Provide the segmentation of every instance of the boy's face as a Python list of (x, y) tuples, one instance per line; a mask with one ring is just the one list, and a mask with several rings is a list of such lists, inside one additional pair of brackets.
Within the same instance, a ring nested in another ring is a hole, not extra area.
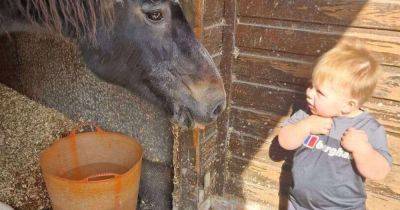
[(312, 114), (318, 115), (324, 117), (332, 117), (341, 116), (348, 111), (350, 107), (349, 107), (348, 103), (350, 100), (349, 94), (344, 87), (335, 86), (330, 82), (325, 82), (321, 84), (314, 84), (308, 88), (306, 93), (308, 105)]

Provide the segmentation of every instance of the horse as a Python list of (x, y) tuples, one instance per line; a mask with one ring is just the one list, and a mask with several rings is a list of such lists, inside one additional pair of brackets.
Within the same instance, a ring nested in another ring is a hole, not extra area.
[[(93, 75), (101, 80), (91, 79), (99, 83), (105, 82), (116, 85), (138, 95), (151, 104), (160, 106), (172, 123), (189, 128), (202, 127), (215, 121), (224, 110), (226, 106), (226, 94), (221, 76), (218, 69), (207, 51), (196, 39), (181, 9), (179, 2), (170, 0), (51, 0), (44, 1), (30, 0), (3, 0), (0, 4), (0, 32), (12, 40), (14, 35), (23, 32), (60, 36), (72, 41), (80, 51), (84, 63)], [(34, 84), (27, 86), (28, 82), (20, 80), (30, 80), (29, 76), (21, 77), (19, 73), (7, 72), (3, 68), (0, 78), (1, 82), (22, 92), (30, 97), (62, 112), (76, 120), (88, 113), (96, 115), (95, 120), (99, 121), (104, 127), (112, 127), (101, 113), (94, 113), (98, 105), (94, 104), (53, 103), (69, 96), (62, 94), (50, 94), (46, 91), (55, 89), (60, 93), (66, 92), (75, 81), (65, 81), (62, 88), (39, 80), (40, 76), (36, 77)], [(168, 195), (161, 198), (152, 196), (163, 186), (158, 186), (148, 176), (155, 176), (163, 180), (159, 184), (170, 186), (172, 181), (171, 175), (171, 150), (163, 156), (154, 158), (163, 149), (154, 138), (149, 138), (151, 142), (147, 145), (157, 145), (156, 148), (145, 148), (144, 164), (145, 172), (142, 177), (140, 189), (140, 197), (144, 200), (148, 199), (161, 209), (171, 208), (170, 192), (162, 192)], [(109, 97), (107, 102), (114, 103), (120, 103), (121, 98), (115, 99)], [(172, 149), (172, 142), (163, 142), (161, 146)], [(67, 100), (77, 100), (85, 94), (80, 93)], [(119, 120), (120, 110), (110, 110)], [(132, 136), (141, 136), (137, 133), (126, 131)], [(91, 88), (91, 84), (85, 83), (87, 88)], [(43, 86), (40, 91), (34, 90)], [(47, 70), (46, 74), (52, 74)]]

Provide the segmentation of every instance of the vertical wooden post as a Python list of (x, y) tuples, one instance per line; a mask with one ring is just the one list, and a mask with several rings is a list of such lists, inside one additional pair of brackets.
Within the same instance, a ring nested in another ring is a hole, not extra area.
[[(201, 150), (200, 145), (201, 137), (200, 135), (202, 131), (200, 129), (196, 128), (193, 132), (193, 144), (195, 148), (195, 163), (196, 179), (197, 199), (199, 204), (201, 202), (201, 198), (199, 198), (200, 193), (198, 191), (204, 188), (201, 183), (202, 183), (201, 178), (202, 180), (201, 163)], [(196, 0), (195, 5), (195, 11), (194, 22), (195, 20), (194, 28), (194, 32), (197, 39), (201, 42), (203, 42), (204, 22), (204, 0)]]
[[(199, 201), (199, 191), (202, 187), (201, 168), (201, 142), (204, 132), (198, 129), (191, 131), (183, 131), (174, 126), (173, 130), (174, 136), (174, 150), (173, 154), (174, 172), (174, 177), (173, 208), (176, 209), (196, 209)], [(204, 34), (204, 25), (203, 21), (204, 13), (204, 0), (181, 0), (181, 5), (185, 10), (185, 15), (192, 26), (194, 31), (195, 36), (201, 43), (203, 40)]]
[(194, 19), (194, 32), (196, 37), (200, 42), (203, 41), (203, 37), (204, 25), (203, 21), (204, 13), (204, 0), (195, 0)]

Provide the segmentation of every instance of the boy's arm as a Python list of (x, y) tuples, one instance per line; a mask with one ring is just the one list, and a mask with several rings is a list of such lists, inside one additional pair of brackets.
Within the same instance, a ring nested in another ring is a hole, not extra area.
[(282, 147), (287, 150), (292, 150), (296, 149), (302, 145), (303, 141), (308, 135), (313, 134), (324, 134), (324, 135), (328, 134), (331, 128), (332, 124), (332, 119), (330, 118), (321, 117), (316, 115), (311, 115), (300, 121), (299, 122), (282, 127), (280, 131), (278, 136), (278, 140), (281, 146)]
[[(389, 163), (391, 160), (390, 154), (384, 152), (383, 154), (387, 154), (388, 157), (386, 157), (379, 152), (373, 148), (378, 146), (382, 151), (387, 151), (386, 142), (384, 131), (381, 131), (381, 134), (374, 136), (370, 136), (370, 138), (377, 138), (375, 139), (370, 139), (371, 141), (375, 140), (374, 146), (368, 141), (369, 136), (362, 130), (358, 130), (354, 128), (350, 128), (343, 134), (341, 145), (342, 143), (343, 148), (351, 152), (355, 162), (357, 168), (361, 175), (367, 178), (375, 180), (380, 180), (384, 178), (389, 172), (391, 167)], [(376, 144), (377, 140), (384, 141), (384, 145), (380, 147)]]
[(294, 124), (290, 124), (281, 128), (281, 129), (278, 136), (278, 140), (281, 147), (287, 150), (292, 150), (296, 149), (302, 145), (304, 138), (310, 135), (310, 129), (308, 125), (307, 124), (306, 120), (302, 120)]
[(361, 174), (363, 176), (370, 179), (375, 180), (380, 180), (384, 179), (391, 169), (389, 164), (387, 160), (377, 151), (370, 145), (369, 144), (369, 148), (364, 149), (364, 150), (353, 152), (353, 157), (355, 161), (357, 169)]

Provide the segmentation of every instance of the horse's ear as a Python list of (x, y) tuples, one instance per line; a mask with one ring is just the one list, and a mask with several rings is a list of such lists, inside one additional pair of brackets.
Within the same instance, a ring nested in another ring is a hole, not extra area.
[(171, 2), (173, 2), (177, 4), (180, 8), (182, 13), (186, 20), (192, 28), (194, 28), (195, 16), (195, 5), (194, 1), (188, 0), (171, 0)]

